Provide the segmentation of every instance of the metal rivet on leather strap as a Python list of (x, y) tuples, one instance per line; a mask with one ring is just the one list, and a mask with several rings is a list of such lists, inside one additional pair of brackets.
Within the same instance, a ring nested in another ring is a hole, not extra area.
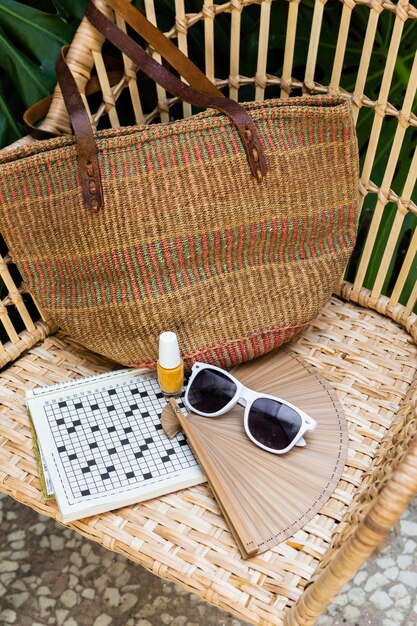
[(259, 156), (258, 152), (256, 148), (253, 148), (252, 152), (253, 154), (254, 161), (257, 162), (259, 161)]
[(92, 195), (96, 194), (97, 190), (96, 184), (94, 180), (90, 180), (89, 183), (89, 188), (90, 192)]
[(92, 199), (90, 204), (92, 212), (93, 211), (97, 211), (99, 206), (98, 203), (97, 199)]
[(88, 162), (86, 165), (86, 170), (88, 175), (91, 177), (94, 175), (94, 170), (93, 166), (91, 162)]

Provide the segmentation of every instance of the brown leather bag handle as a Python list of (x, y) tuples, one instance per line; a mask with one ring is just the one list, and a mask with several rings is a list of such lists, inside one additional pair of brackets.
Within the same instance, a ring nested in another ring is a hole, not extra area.
[[(212, 95), (189, 86), (183, 82), (157, 61), (110, 20), (95, 6), (94, 2), (90, 2), (86, 10), (86, 17), (110, 42), (132, 59), (145, 74), (162, 86), (169, 92), (183, 100), (202, 108), (208, 108), (212, 107), (226, 114), (236, 126), (243, 141), (247, 152), (248, 159), (253, 175), (259, 180), (267, 171), (266, 163), (264, 159), (261, 145), (254, 122), (245, 109), (238, 103), (223, 96)], [(178, 66), (177, 59), (170, 57), (169, 62)], [(166, 39), (163, 34), (159, 33), (162, 37)]]
[(224, 95), (188, 57), (169, 39), (138, 10), (131, 4), (125, 0), (106, 0), (106, 4), (116, 12), (157, 52), (189, 83), (189, 85), (195, 89), (214, 96), (225, 97)]
[(44, 98), (36, 102), (27, 109), (26, 110), (23, 115), (23, 121), (29, 131), (29, 134), (36, 139), (46, 139), (54, 137), (58, 134), (57, 133), (45, 130), (36, 126), (36, 124), (46, 117), (53, 99), (53, 95), (49, 95)]
[(96, 211), (103, 207), (103, 196), (95, 138), (89, 116), (79, 91), (78, 86), (65, 59), (65, 54), (68, 46), (64, 46), (61, 50), (56, 63), (56, 71), (63, 98), (72, 123), (77, 147), (84, 204), (86, 208)]
[[(137, 64), (142, 71), (172, 94), (190, 103), (203, 108), (213, 107), (227, 115), (236, 126), (242, 139), (253, 175), (260, 181), (267, 172), (267, 168), (259, 137), (252, 119), (241, 105), (225, 97), (203, 93), (187, 85), (172, 74), (163, 66), (157, 62), (140, 46), (128, 36), (103, 14), (90, 2), (85, 13), (90, 22), (110, 41)], [(94, 135), (90, 124), (89, 117), (74, 79), (66, 63), (64, 54), (60, 54), (56, 65), (58, 79), (66, 106), (72, 122), (78, 150), (85, 207), (95, 210), (101, 208), (103, 200)], [(173, 58), (171, 50), (169, 61), (174, 67), (178, 67), (178, 59)], [(194, 82), (201, 78), (196, 75), (190, 79)], [(160, 49), (159, 41), (156, 46)]]

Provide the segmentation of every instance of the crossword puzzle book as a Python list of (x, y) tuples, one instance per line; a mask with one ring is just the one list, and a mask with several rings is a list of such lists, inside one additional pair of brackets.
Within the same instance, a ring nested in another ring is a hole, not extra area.
[(27, 404), (35, 431), (48, 494), (54, 493), (62, 515), (63, 522), (69, 522), (148, 499), (204, 482), (206, 479), (182, 433), (172, 440), (168, 439), (162, 429), (159, 416), (166, 403), (154, 374), (140, 374), (134, 370), (123, 370), (30, 391), (27, 395)]

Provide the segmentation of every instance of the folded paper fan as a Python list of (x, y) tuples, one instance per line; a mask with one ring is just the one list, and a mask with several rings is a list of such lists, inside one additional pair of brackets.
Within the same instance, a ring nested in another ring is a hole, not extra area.
[(306, 447), (295, 447), (285, 455), (274, 455), (254, 445), (245, 434), (243, 423), (244, 408), (239, 405), (223, 416), (207, 418), (192, 414), (179, 416), (182, 428), (206, 476), (244, 557), (263, 552), (283, 541), (309, 522), (324, 505), (332, 493), (343, 471), (347, 453), (348, 434), (343, 410), (334, 392), (315, 370), (288, 348), (232, 369), (232, 373), (246, 386), (254, 390), (278, 396), (301, 408), (318, 422), (317, 430), (305, 435)]
[(161, 423), (164, 431), (168, 438), (171, 439), (175, 437), (181, 430), (181, 425), (178, 419), (178, 411), (180, 410), (174, 398), (171, 398), (167, 403), (163, 409), (161, 413)]

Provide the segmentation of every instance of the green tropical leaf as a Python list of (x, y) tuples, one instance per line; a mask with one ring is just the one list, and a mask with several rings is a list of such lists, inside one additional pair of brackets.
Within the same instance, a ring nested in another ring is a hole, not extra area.
[(2, 0), (0, 4), (0, 25), (11, 41), (18, 45), (20, 50), (27, 55), (30, 59), (39, 64), (49, 77), (53, 78), (55, 60), (61, 46), (71, 41), (75, 29), (57, 15), (47, 13), (13, 0)]
[(4, 92), (2, 83), (0, 81), (0, 145), (7, 145), (13, 142), (19, 138), (21, 134), (21, 131), (7, 101), (7, 99)]
[(53, 4), (59, 14), (67, 18), (73, 17), (80, 21), (82, 20), (88, 0), (54, 0), (49, 4)]
[[(58, 15), (42, 11), (34, 7), (15, 0), (1, 0), (0, 5), (0, 66), (1, 70), (0, 81), (2, 100), (0, 130), (0, 146), (6, 145), (23, 133), (25, 128), (19, 122), (25, 109), (38, 100), (51, 92), (56, 82), (54, 64), (61, 46), (71, 41), (76, 25), (71, 25)], [(53, 11), (52, 2), (47, 3)], [(3, 97), (5, 93), (10, 94), (7, 98)]]
[(14, 85), (24, 105), (27, 107), (37, 100), (49, 94), (53, 87), (54, 83), (53, 77), (46, 74), (45, 70), (20, 51), (7, 37), (4, 31), (0, 27), (0, 65), (9, 77), (13, 77)]

